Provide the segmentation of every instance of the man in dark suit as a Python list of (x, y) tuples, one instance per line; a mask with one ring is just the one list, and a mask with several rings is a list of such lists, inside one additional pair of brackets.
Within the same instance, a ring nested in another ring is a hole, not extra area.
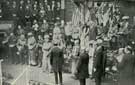
[(58, 74), (59, 76), (60, 81), (59, 79), (60, 82), (60, 85), (64, 84), (63, 83), (62, 76), (62, 67), (64, 63), (64, 60), (63, 53), (62, 49), (59, 48), (58, 43), (56, 40), (54, 43), (54, 47), (52, 49), (50, 53), (50, 57), (52, 68), (53, 72), (54, 70), (55, 79), (55, 83), (58, 84)]
[(105, 63), (104, 60), (105, 62), (104, 57), (104, 50), (102, 45), (100, 45), (104, 42), (103, 41), (102, 39), (97, 39), (97, 47), (95, 52), (94, 65), (94, 73), (95, 81), (96, 85), (101, 85), (101, 80), (103, 76), (105, 67), (104, 64)]
[(118, 69), (120, 73), (119, 78), (120, 78), (119, 81), (119, 85), (135, 85), (135, 58), (132, 54), (132, 50), (130, 46), (128, 46), (124, 49), (125, 55), (124, 54), (123, 58), (121, 62), (119, 62), (118, 67)]
[(77, 66), (77, 71), (76, 75), (80, 82), (80, 85), (86, 85), (86, 78), (90, 77), (89, 76), (88, 69), (89, 57), (88, 53), (86, 53), (85, 49), (82, 49), (81, 52), (79, 60)]
[(8, 39), (9, 51), (9, 56), (12, 62), (12, 64), (17, 64), (17, 63), (16, 50), (17, 52), (16, 46), (17, 38), (14, 33), (10, 33), (10, 35)]

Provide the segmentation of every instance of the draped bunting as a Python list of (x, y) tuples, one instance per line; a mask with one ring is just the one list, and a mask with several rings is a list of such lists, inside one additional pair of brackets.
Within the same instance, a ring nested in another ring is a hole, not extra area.
[(80, 9), (78, 8), (77, 7), (73, 13), (72, 20), (73, 25), (78, 26), (80, 24), (85, 24), (85, 22), (88, 22), (91, 17), (90, 16), (90, 12), (86, 7), (85, 9), (82, 5)]
[[(80, 33), (81, 47), (85, 47), (85, 46), (90, 39), (91, 40), (92, 38), (92, 40), (96, 38), (97, 35), (99, 35), (103, 37), (106, 36), (110, 37), (112, 35), (109, 35), (110, 31), (112, 33), (116, 33), (117, 30), (117, 26), (116, 28), (117, 22), (120, 20), (117, 20), (119, 15), (116, 14), (119, 14), (119, 9), (114, 6), (117, 5), (112, 2), (102, 2), (100, 6), (93, 5), (95, 6), (89, 9), (86, 5), (86, 7), (81, 4), (80, 7), (76, 8), (74, 12), (73, 13), (72, 20), (72, 24), (75, 26), (85, 25), (85, 24), (89, 27), (85, 28), (80, 27), (81, 31)], [(88, 37), (89, 37), (89, 40), (88, 40), (85, 39)], [(87, 29), (90, 29), (86, 31), (83, 31)], [(86, 42), (84, 41), (88, 41), (87, 42)], [(75, 27), (74, 29), (76, 29)], [(115, 29), (116, 31), (114, 31)], [(93, 35), (95, 36), (92, 36)]]
[(73, 14), (72, 18), (72, 22), (74, 26), (78, 26), (81, 19), (81, 13), (78, 8), (77, 8)]

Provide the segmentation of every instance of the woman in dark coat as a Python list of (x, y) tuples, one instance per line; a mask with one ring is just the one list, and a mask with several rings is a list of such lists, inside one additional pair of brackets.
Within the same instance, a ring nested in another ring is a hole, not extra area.
[(80, 58), (78, 62), (77, 69), (76, 76), (79, 80), (80, 81), (80, 85), (86, 85), (86, 78), (90, 77), (89, 76), (88, 69), (89, 57), (88, 53), (86, 53), (84, 49), (80, 52), (83, 52), (80, 54)]
[(135, 70), (134, 72), (135, 68), (135, 57), (131, 54), (132, 52), (131, 53), (131, 48), (127, 47), (125, 49), (125, 53), (126, 53), (123, 57), (122, 61), (118, 64), (118, 69), (120, 73), (119, 77), (120, 77), (119, 81), (119, 85), (135, 85), (135, 77), (134, 79), (135, 75), (134, 76)]

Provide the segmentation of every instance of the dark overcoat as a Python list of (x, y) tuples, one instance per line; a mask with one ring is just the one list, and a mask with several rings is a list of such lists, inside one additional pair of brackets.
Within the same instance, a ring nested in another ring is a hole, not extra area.
[(80, 55), (80, 56), (77, 67), (77, 71), (76, 75), (78, 79), (84, 79), (89, 77), (88, 68), (89, 59), (89, 55), (85, 52), (81, 54)]
[(105, 61), (106, 61), (104, 53), (104, 47), (102, 46), (97, 50), (95, 51), (94, 64), (95, 65), (93, 65), (96, 70), (94, 73), (94, 77), (98, 78), (103, 76), (104, 75), (105, 67)]
[(64, 63), (64, 59), (63, 52), (59, 47), (55, 47), (53, 48), (52, 49), (50, 55), (50, 60), (52, 67), (53, 71), (56, 72), (62, 71), (62, 67)]
[(134, 75), (135, 71), (135, 57), (131, 54), (125, 54), (122, 60), (118, 65), (118, 69), (120, 73), (119, 78), (120, 78), (119, 81), (120, 84), (118, 85), (135, 85), (135, 73)]

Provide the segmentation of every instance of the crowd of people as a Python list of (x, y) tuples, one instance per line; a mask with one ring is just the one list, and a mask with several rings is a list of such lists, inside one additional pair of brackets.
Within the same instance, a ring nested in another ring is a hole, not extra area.
[[(120, 85), (126, 85), (130, 84), (127, 82), (130, 78), (131, 85), (135, 84), (132, 81), (134, 76), (131, 74), (134, 74), (134, 50), (135, 40), (133, 36), (134, 34), (134, 27), (130, 24), (129, 19), (132, 18), (128, 16), (124, 16), (120, 14), (119, 7), (115, 4), (106, 2), (100, 3), (101, 2), (92, 4), (93, 9), (91, 6), (85, 7), (81, 4), (76, 9), (73, 13), (72, 21), (66, 22), (57, 17), (55, 23), (51, 23), (44, 15), (43, 7), (41, 3), (41, 8), (40, 13), (36, 13), (37, 9), (31, 15), (39, 18), (34, 18), (31, 22), (29, 15), (25, 16), (26, 21), (21, 21), (25, 18), (20, 18), (20, 22), (22, 23), (26, 22), (26, 25), (22, 24), (18, 24), (16, 29), (8, 35), (6, 39), (3, 43), (8, 50), (8, 55), (6, 55), (11, 61), (12, 64), (29, 64), (32, 66), (37, 66), (42, 68), (43, 72), (50, 72), (50, 73), (54, 70), (57, 77), (57, 71), (59, 72), (60, 78), (60, 83), (62, 83), (62, 75), (61, 71), (62, 65), (65, 65), (63, 69), (67, 71), (72, 73), (72, 77), (76, 79), (76, 78), (80, 80), (80, 85), (85, 85), (85, 79), (89, 77), (92, 79), (95, 78), (96, 85), (101, 85), (102, 77), (109, 75), (113, 76), (114, 74), (111, 75), (111, 72), (114, 73), (120, 72)], [(63, 56), (61, 60), (54, 56)], [(29, 5), (25, 7), (28, 9), (30, 4), (29, 0), (28, 1)], [(56, 84), (58, 84), (58, 78), (56, 77)], [(44, 16), (39, 17), (37, 14), (40, 14)], [(13, 8), (15, 4), (16, 4), (13, 0)], [(36, 2), (34, 2), (34, 7), (36, 7)], [(21, 0), (20, 3), (23, 4), (23, 0)], [(52, 1), (52, 4), (56, 3)], [(13, 16), (17, 16), (14, 13)], [(85, 12), (85, 17), (84, 15)], [(127, 79), (128, 76), (128, 80)]]
[(32, 22), (34, 18), (35, 19), (36, 19), (42, 22), (43, 17), (44, 18), (48, 21), (51, 22), (56, 21), (56, 17), (61, 17), (60, 15), (62, 7), (61, 4), (61, 0), (50, 0), (52, 1), (48, 0), (18, 0), (20, 1), (16, 0), (4, 0), (0, 1), (2, 2), (0, 5), (0, 17), (1, 15), (0, 19), (4, 20), (8, 19), (9, 20), (11, 19), (20, 21), (18, 23), (23, 25), (27, 24), (25, 23), (29, 21)]

